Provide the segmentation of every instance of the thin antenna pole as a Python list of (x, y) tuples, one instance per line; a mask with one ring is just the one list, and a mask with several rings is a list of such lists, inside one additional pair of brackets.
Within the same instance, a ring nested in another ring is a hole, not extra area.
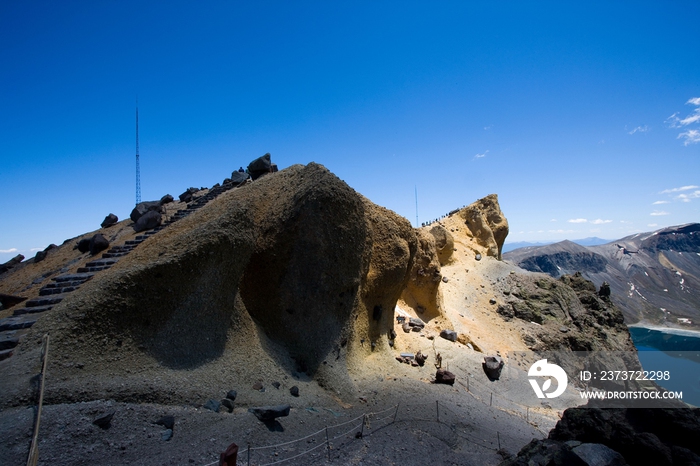
[(418, 208), (417, 191), (417, 187), (418, 186), (414, 185), (415, 193), (416, 212), (416, 228), (420, 227), (419, 226), (418, 215)]
[(138, 99), (136, 99), (136, 204), (139, 204), (141, 201), (140, 173), (140, 166), (139, 143), (139, 134), (138, 127), (139, 129), (138, 120)]

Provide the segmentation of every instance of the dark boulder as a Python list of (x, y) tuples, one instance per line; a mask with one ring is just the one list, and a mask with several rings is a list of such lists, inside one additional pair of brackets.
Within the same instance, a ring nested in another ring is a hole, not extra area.
[(457, 341), (457, 333), (453, 330), (443, 329), (440, 333), (440, 337), (450, 341), (455, 342)]
[(271, 157), (269, 153), (266, 154), (254, 160), (248, 165), (247, 170), (253, 180), (255, 180), (264, 175), (271, 172)]
[(234, 402), (237, 396), (237, 391), (235, 390), (231, 390), (227, 392), (226, 398)]
[(35, 256), (34, 258), (34, 262), (36, 263), (41, 261), (45, 259), (49, 251), (53, 249), (58, 247), (58, 246), (54, 244), (50, 244), (49, 246), (42, 251), (38, 251)]
[(150, 211), (138, 219), (138, 220), (133, 226), (134, 232), (139, 232), (152, 229), (157, 227), (162, 224), (162, 216), (160, 212)]
[(95, 255), (100, 252), (109, 248), (110, 242), (101, 234), (96, 234), (90, 239), (89, 248), (91, 255)]
[(106, 228), (114, 225), (118, 222), (118, 218), (115, 214), (111, 213), (108, 216), (107, 215), (101, 224), (101, 228)]
[(276, 418), (288, 416), (290, 411), (290, 405), (279, 405), (277, 406), (271, 406), (255, 407), (249, 408), (249, 412), (253, 413), (260, 421), (267, 422), (275, 420)]
[(230, 181), (235, 185), (239, 185), (243, 183), (249, 179), (250, 177), (247, 173), (238, 171), (234, 171), (231, 176)]
[(220, 404), (224, 409), (225, 407), (226, 412), (231, 413), (232, 413), (234, 409), (234, 405), (233, 401), (227, 398), (220, 400)]
[(298, 386), (295, 385), (290, 388), (290, 394), (295, 397), (299, 397), (299, 390)]
[(0, 309), (8, 309), (28, 299), (27, 297), (23, 297), (19, 296), (4, 294), (0, 294)]
[(131, 220), (135, 222), (144, 215), (148, 212), (152, 211), (156, 211), (162, 213), (162, 207), (160, 201), (147, 201), (139, 203), (135, 206), (130, 215)]
[(172, 203), (174, 200), (173, 196), (169, 194), (167, 194), (161, 198), (160, 203), (162, 205), (169, 204), (167, 203)]
[(182, 202), (187, 202), (187, 203), (191, 201), (193, 197), (193, 195), (199, 191), (199, 189), (192, 187), (189, 188), (189, 189), (184, 192), (179, 196), (179, 200)]
[(2, 273), (6, 272), (15, 266), (23, 261), (25, 257), (23, 255), (19, 254), (13, 258), (9, 261), (1, 265), (0, 266), (0, 273)]
[(438, 369), (436, 373), (435, 379), (435, 383), (453, 385), (455, 381), (455, 376), (452, 372), (442, 369)]
[(499, 357), (495, 356), (485, 356), (483, 364), (482, 362), (483, 369), (487, 376), (491, 380), (495, 380), (499, 379), (504, 363)]
[(91, 239), (89, 238), (84, 238), (79, 241), (76, 247), (80, 252), (84, 253), (89, 251), (90, 249), (90, 245)]
[(609, 283), (605, 282), (603, 282), (598, 292), (598, 296), (604, 299), (609, 299), (611, 294), (611, 291)]

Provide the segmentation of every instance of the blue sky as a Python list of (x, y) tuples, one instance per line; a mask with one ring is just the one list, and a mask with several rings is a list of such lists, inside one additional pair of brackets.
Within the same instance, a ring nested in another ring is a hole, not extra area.
[(0, 263), (20, 253), (31, 258), (35, 250), (97, 228), (108, 212), (126, 219), (134, 203), (134, 116), (136, 96), (139, 101), (142, 200), (155, 200), (167, 193), (177, 196), (190, 186), (212, 186), (266, 151), (281, 168), (297, 163), (320, 162), (366, 197), (416, 222), (415, 189), (420, 223), (495, 192), (512, 230), (507, 241), (577, 239), (592, 236), (614, 239), (636, 232), (700, 220), (700, 4), (696, 2), (441, 2), (437, 7), (426, 2), (40, 2), (0, 2), (0, 187)]

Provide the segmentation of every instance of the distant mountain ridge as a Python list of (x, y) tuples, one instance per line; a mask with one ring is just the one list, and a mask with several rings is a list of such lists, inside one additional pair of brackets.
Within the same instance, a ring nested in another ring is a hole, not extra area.
[(653, 324), (689, 328), (700, 328), (700, 223), (691, 223), (633, 235), (604, 244), (585, 246), (568, 241), (541, 246), (527, 247), (509, 251), (502, 257), (527, 270), (546, 273), (554, 277), (579, 271), (599, 287), (604, 281), (610, 284), (613, 300), (623, 311), (627, 323), (647, 322)]
[[(536, 247), (549, 245), (555, 242), (527, 242), (523, 241), (519, 242), (505, 243), (503, 247), (503, 253), (509, 252), (513, 250), (525, 247)], [(611, 242), (611, 240), (604, 239), (596, 237), (589, 237), (583, 239), (575, 240), (571, 240), (571, 242), (584, 246), (591, 246), (605, 244)]]

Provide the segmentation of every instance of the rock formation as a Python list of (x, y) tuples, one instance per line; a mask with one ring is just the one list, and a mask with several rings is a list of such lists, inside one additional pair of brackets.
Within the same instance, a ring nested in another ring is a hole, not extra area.
[(496, 194), (492, 194), (475, 202), (459, 212), (474, 237), (480, 245), (487, 248), (487, 254), (500, 260), (503, 244), (508, 234), (509, 229), (507, 220), (501, 211), (498, 202), (498, 198)]

